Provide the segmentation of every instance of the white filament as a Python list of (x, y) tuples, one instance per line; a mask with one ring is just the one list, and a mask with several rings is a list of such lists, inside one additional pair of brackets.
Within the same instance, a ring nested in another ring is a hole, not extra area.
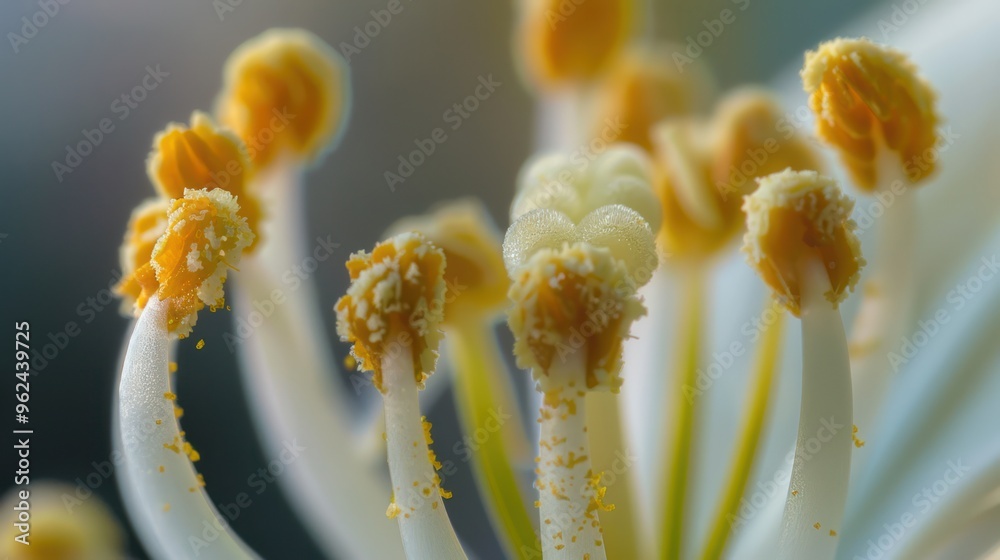
[(782, 560), (832, 560), (836, 552), (847, 495), (852, 447), (853, 409), (850, 370), (846, 337), (840, 313), (824, 296), (830, 289), (828, 276), (821, 263), (814, 262), (805, 267), (802, 294), (802, 329), (803, 351), (802, 394), (797, 441), (789, 489), (783, 514), (778, 547), (778, 558)]
[(382, 359), (385, 391), (383, 395), (384, 400), (388, 461), (393, 491), (393, 505), (389, 507), (398, 523), (407, 560), (465, 560), (466, 556), (452, 527), (439, 490), (439, 480), (429, 457), (429, 448), (425, 437), (411, 351), (388, 352)]
[(183, 443), (174, 411), (174, 402), (166, 396), (171, 390), (169, 374), (170, 344), (167, 328), (167, 304), (154, 297), (150, 298), (135, 326), (125, 356), (118, 392), (118, 401), (120, 438), (115, 438), (123, 454), (123, 482), (129, 489), (127, 501), (136, 524), (144, 528), (138, 532), (146, 539), (155, 534), (156, 542), (143, 542), (154, 557), (171, 560), (189, 558), (220, 560), (257, 558), (220, 517), (201, 486), (192, 462), (180, 448)]

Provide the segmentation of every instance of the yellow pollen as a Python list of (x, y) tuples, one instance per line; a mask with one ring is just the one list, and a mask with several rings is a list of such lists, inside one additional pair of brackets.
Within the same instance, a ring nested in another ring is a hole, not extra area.
[(816, 51), (807, 52), (801, 75), (805, 91), (810, 94), (810, 106), (818, 116), (816, 129), (819, 136), (838, 150), (855, 183), (861, 188), (870, 191), (875, 190), (885, 178), (878, 177), (878, 160), (883, 156), (882, 151), (888, 149), (898, 156), (901, 173), (911, 184), (921, 181), (935, 171), (935, 160), (924, 157), (938, 142), (937, 126), (939, 121), (935, 108), (936, 95), (928, 83), (919, 76), (916, 68), (902, 52), (862, 39), (841, 39), (820, 44)]
[(347, 65), (342, 57), (315, 35), (301, 29), (273, 29), (239, 46), (226, 63), (223, 89), (217, 101), (217, 115), (220, 122), (234, 130), (247, 146), (251, 160), (258, 169), (264, 168), (281, 157), (288, 156), (300, 161), (313, 162), (334, 142), (344, 127), (350, 103), (349, 76)]
[(855, 447), (860, 448), (865, 445), (865, 440), (861, 439), (858, 435), (858, 427), (854, 424), (852, 431), (852, 439)]
[(443, 252), (431, 244), (419, 233), (399, 234), (376, 246), (371, 253), (361, 252), (352, 255), (346, 265), (350, 274), (351, 284), (346, 295), (340, 298), (335, 307), (337, 314), (337, 330), (342, 340), (352, 342), (352, 353), (363, 371), (373, 371), (373, 385), (384, 392), (381, 362), (385, 351), (401, 345), (412, 352), (417, 384), (422, 387), (425, 377), (434, 370), (441, 333), (439, 329), (443, 316), (445, 289), (445, 257)]
[[(139, 279), (145, 294), (156, 293), (158, 299), (169, 302), (168, 331), (181, 336), (187, 336), (197, 319), (197, 312), (207, 305), (221, 305), (223, 300), (223, 286), (229, 266), (238, 261), (243, 250), (252, 242), (254, 235), (247, 226), (246, 219), (239, 216), (235, 198), (226, 191), (218, 189), (212, 191), (198, 190), (186, 190), (183, 198), (172, 200), (167, 229), (154, 246), (149, 263), (154, 274)], [(226, 261), (219, 253), (224, 250), (232, 261)]]
[(204, 339), (200, 339), (197, 343), (196, 345), (196, 349), (203, 349), (205, 345), (205, 343)]
[(825, 297), (836, 306), (856, 285), (865, 262), (861, 255), (859, 241), (855, 234), (856, 224), (849, 218), (854, 204), (836, 185), (833, 180), (811, 172), (796, 172), (788, 170), (761, 179), (759, 189), (745, 200), (744, 209), (747, 215), (747, 232), (744, 237), (743, 250), (749, 262), (773, 291), (777, 300), (796, 316), (800, 315), (802, 271), (812, 261), (822, 263), (828, 274), (831, 290)]
[(561, 0), (532, 0), (524, 4), (518, 39), (523, 51), (523, 62), (530, 77), (536, 87), (550, 89), (571, 82), (591, 80), (601, 74), (618, 55), (630, 38), (636, 10), (635, 0), (590, 0), (574, 4), (572, 13), (564, 13)]
[(408, 232), (418, 232), (444, 252), (447, 264), (445, 271), (446, 291), (444, 308), (445, 324), (459, 324), (468, 319), (495, 314), (506, 302), (506, 296), (510, 281), (504, 267), (500, 234), (483, 204), (477, 199), (463, 199), (444, 206), (426, 215), (402, 220), (389, 228), (389, 235)]

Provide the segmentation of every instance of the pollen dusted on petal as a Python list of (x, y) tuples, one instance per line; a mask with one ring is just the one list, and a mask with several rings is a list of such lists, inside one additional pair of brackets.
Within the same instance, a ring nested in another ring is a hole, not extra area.
[[(606, 248), (598, 248), (585, 243), (577, 243), (557, 249), (542, 249), (529, 258), (525, 264), (516, 271), (509, 295), (514, 304), (508, 311), (508, 321), (515, 338), (515, 353), (519, 367), (533, 369), (543, 391), (569, 383), (579, 383), (581, 387), (617, 392), (621, 384), (622, 345), (634, 320), (645, 314), (645, 309), (636, 293), (636, 284), (630, 280), (627, 267)], [(549, 380), (551, 366), (577, 351), (585, 351), (585, 378), (577, 380)]]
[(248, 147), (251, 160), (259, 168), (265, 167), (283, 155), (313, 163), (335, 141), (346, 123), (350, 100), (348, 67), (342, 57), (315, 35), (301, 29), (275, 29), (270, 30), (240, 46), (228, 59), (224, 74), (224, 87), (217, 103), (217, 115), (220, 122), (236, 131)]
[(562, 0), (528, 0), (524, 2), (519, 41), (523, 49), (523, 61), (534, 83), (541, 88), (553, 88), (568, 82), (589, 80), (601, 74), (619, 54), (626, 43), (630, 40), (637, 7), (635, 0), (591, 0), (575, 3), (572, 14), (565, 14)]
[(801, 74), (805, 91), (810, 94), (810, 106), (817, 115), (817, 135), (838, 149), (857, 186), (870, 191), (876, 189), (886, 178), (878, 177), (879, 163), (885, 149), (895, 152), (899, 159), (900, 178), (905, 177), (912, 183), (920, 182), (935, 171), (935, 161), (925, 156), (938, 142), (937, 126), (939, 121), (935, 106), (936, 95), (928, 83), (919, 76), (916, 68), (902, 52), (862, 39), (845, 39), (841, 38), (821, 44), (818, 49), (807, 53)]
[(376, 388), (384, 392), (381, 364), (385, 352), (409, 349), (412, 353), (416, 380), (421, 388), (425, 378), (434, 370), (438, 345), (442, 336), (439, 328), (444, 316), (445, 276), (445, 253), (417, 233), (403, 233), (379, 244), (369, 253), (363, 251), (352, 255), (346, 264), (351, 280), (347, 294), (339, 299), (335, 307), (337, 314), (337, 331), (342, 340), (353, 343), (352, 352), (362, 370), (374, 372), (373, 381)]
[(747, 232), (744, 237), (743, 249), (748, 261), (773, 291), (777, 300), (798, 317), (801, 309), (801, 274), (810, 261), (821, 262), (828, 273), (831, 291), (825, 295), (836, 307), (856, 285), (865, 262), (861, 254), (859, 241), (855, 234), (856, 224), (849, 218), (854, 204), (837, 186), (834, 181), (815, 172), (786, 170), (763, 178), (757, 191), (745, 199), (744, 209), (747, 215)]
[(388, 229), (390, 233), (419, 232), (444, 252), (447, 265), (445, 271), (446, 288), (444, 310), (446, 324), (457, 324), (465, 319), (494, 315), (505, 304), (510, 282), (504, 266), (500, 234), (482, 203), (477, 199), (465, 199), (443, 206), (427, 215), (402, 219)]
[(236, 135), (215, 125), (207, 114), (196, 111), (192, 116), (190, 126), (178, 123), (172, 123), (155, 137), (152, 150), (147, 161), (147, 174), (159, 192), (167, 199), (182, 198), (185, 189), (208, 189), (222, 188), (235, 196), (240, 207), (239, 215), (245, 217), (251, 230), (257, 233), (261, 214), (260, 204), (256, 197), (247, 191), (247, 184), (253, 173), (245, 147)]
[(150, 278), (141, 278), (142, 288), (149, 293), (155, 292), (158, 298), (169, 303), (168, 331), (184, 338), (189, 333), (197, 318), (197, 312), (206, 306), (220, 306), (224, 303), (223, 286), (228, 270), (238, 262), (243, 251), (252, 243), (254, 236), (243, 217), (239, 216), (239, 207), (233, 195), (222, 189), (209, 190), (185, 190), (183, 198), (172, 200), (166, 231), (158, 240), (151, 254), (150, 264), (155, 274)]

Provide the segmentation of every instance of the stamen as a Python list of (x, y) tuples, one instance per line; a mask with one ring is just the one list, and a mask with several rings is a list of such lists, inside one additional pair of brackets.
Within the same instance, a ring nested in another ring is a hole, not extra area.
[(427, 376), (433, 371), (441, 336), (439, 330), (443, 317), (445, 257), (443, 252), (429, 243), (418, 233), (398, 235), (376, 246), (372, 252), (353, 254), (347, 265), (352, 280), (348, 293), (337, 302), (338, 332), (343, 340), (352, 342), (352, 353), (361, 367), (374, 373), (374, 383), (384, 397), (388, 458), (395, 507), (388, 510), (397, 520), (407, 557), (414, 560), (465, 559), (441, 498), (451, 496), (440, 487), (440, 478), (435, 472), (440, 466), (430, 448), (429, 426), (420, 414), (418, 392)]
[[(620, 281), (618, 295), (626, 297), (648, 281), (659, 264), (651, 227), (658, 227), (660, 219), (659, 208), (651, 187), (651, 165), (643, 151), (633, 147), (617, 144), (582, 168), (561, 154), (545, 156), (525, 166), (519, 180), (519, 194), (512, 207), (513, 224), (507, 233), (504, 244), (505, 263), (514, 278), (531, 259), (545, 248), (559, 253), (575, 243), (589, 250), (606, 249), (624, 268), (627, 276)], [(592, 392), (585, 398), (594, 404), (592, 414), (598, 421), (589, 440), (594, 445), (591, 459), (601, 466), (610, 466), (625, 445), (620, 423), (613, 420), (620, 417), (619, 402), (615, 395), (607, 397)], [(610, 491), (622, 508), (604, 528), (602, 547), (611, 553), (634, 557), (636, 531), (629, 473), (615, 472), (616, 484)], [(623, 325), (627, 333), (631, 319)], [(594, 333), (584, 332), (583, 337), (588, 338)]]
[[(889, 383), (887, 356), (891, 342), (899, 339), (909, 322), (916, 289), (914, 272), (916, 201), (908, 187), (924, 181), (936, 170), (935, 148), (938, 141), (936, 95), (903, 53), (862, 39), (839, 39), (820, 45), (816, 52), (808, 52), (802, 74), (804, 88), (811, 94), (810, 104), (817, 115), (817, 133), (839, 151), (856, 184), (864, 190), (892, 198), (876, 231), (875, 265), (866, 279), (864, 298), (852, 330), (852, 367), (856, 392), (863, 396), (855, 413), (858, 423), (868, 427), (876, 418)], [(864, 455), (858, 455), (856, 468), (860, 468)]]
[(630, 37), (637, 8), (634, 0), (591, 0), (575, 5), (572, 14), (563, 13), (559, 0), (530, 0), (522, 4), (522, 13), (518, 40), (523, 50), (523, 62), (529, 78), (537, 89), (552, 89), (568, 83), (592, 80), (606, 70), (608, 66), (619, 54)]
[[(241, 216), (247, 219), (247, 224), (254, 233), (259, 232), (258, 224), (261, 218), (260, 205), (255, 195), (248, 192), (248, 185), (253, 173), (244, 145), (234, 134), (215, 125), (206, 113), (194, 112), (189, 127), (179, 123), (173, 123), (155, 137), (152, 150), (147, 161), (147, 173), (160, 194), (167, 199), (182, 198), (186, 188), (211, 190), (219, 187), (233, 194), (239, 204)], [(251, 246), (249, 251), (257, 244), (259, 236)]]
[(306, 164), (314, 162), (335, 145), (346, 124), (350, 103), (349, 75), (346, 63), (340, 55), (313, 34), (300, 29), (272, 29), (240, 46), (230, 57), (226, 64), (223, 90), (218, 99), (216, 113), (220, 122), (233, 129), (248, 147), (250, 158), (258, 169), (265, 168), (285, 157)]
[[(465, 199), (446, 205), (427, 215), (402, 220), (389, 229), (390, 233), (418, 232), (443, 251), (445, 259), (444, 327), (449, 338), (455, 385), (455, 398), (463, 433), (474, 434), (485, 427), (495, 424), (497, 415), (519, 419), (523, 417), (509, 373), (493, 331), (495, 317), (506, 302), (510, 281), (504, 268), (499, 234), (483, 204), (475, 199)], [(519, 490), (514, 466), (530, 464), (531, 449), (524, 425), (516, 420), (498, 425), (499, 437), (490, 437), (469, 448), (479, 489), (506, 551), (514, 558), (524, 550), (538, 549), (537, 539)]]
[[(832, 181), (813, 172), (786, 171), (763, 178), (757, 191), (746, 199), (747, 228), (743, 247), (750, 263), (773, 290), (778, 301), (802, 320), (803, 360), (802, 397), (796, 450), (778, 547), (779, 560), (807, 558), (825, 560), (834, 558), (845, 505), (851, 466), (853, 411), (850, 369), (846, 337), (837, 305), (855, 285), (863, 262), (850, 214), (853, 204)], [(821, 526), (830, 532), (816, 531)]]
[[(120, 447), (125, 460), (121, 475), (127, 501), (144, 538), (152, 539), (166, 557), (187, 557), (209, 546), (213, 557), (250, 558), (255, 556), (217, 515), (192, 464), (199, 456), (179, 429), (170, 375), (173, 338), (187, 336), (196, 320), (197, 312), (206, 305), (221, 305), (228, 264), (236, 264), (253, 237), (232, 194), (220, 189), (209, 191), (188, 189), (182, 198), (172, 201), (165, 230), (151, 252), (150, 261), (142, 266), (152, 270), (153, 274), (138, 275), (145, 299), (127, 347), (118, 392), (118, 413), (115, 425), (115, 445)], [(205, 525), (214, 527), (216, 537), (210, 542), (190, 537), (200, 535)]]
[(515, 304), (508, 313), (508, 323), (515, 337), (515, 352), (520, 368), (531, 368), (539, 390), (544, 396), (540, 419), (541, 426), (540, 453), (537, 486), (540, 492), (540, 513), (542, 521), (542, 549), (545, 558), (606, 558), (598, 512), (611, 510), (603, 501), (606, 490), (599, 485), (601, 474), (592, 471), (585, 421), (585, 396), (589, 390), (618, 392), (622, 343), (633, 321), (645, 312), (625, 264), (608, 249), (578, 242), (559, 249), (540, 249), (515, 271), (510, 297)]
[(821, 44), (816, 51), (808, 51), (801, 75), (805, 91), (810, 94), (810, 105), (817, 116), (817, 134), (840, 151), (844, 163), (857, 186), (869, 191), (888, 186), (888, 181), (897, 177), (884, 177), (877, 165), (885, 150), (893, 152), (898, 159), (895, 175), (913, 184), (923, 181), (935, 171), (934, 161), (926, 161), (923, 154), (934, 147), (938, 140), (937, 125), (939, 120), (935, 108), (935, 94), (928, 83), (918, 76), (917, 70), (902, 52), (862, 39), (841, 39)]
[[(351, 377), (353, 391), (337, 381), (343, 374), (331, 350), (314, 280), (297, 274), (304, 262), (337, 254), (340, 240), (328, 235), (315, 238), (308, 235), (305, 167), (316, 164), (339, 142), (349, 118), (351, 92), (348, 67), (339, 54), (312, 34), (302, 30), (271, 30), (241, 45), (228, 59), (222, 91), (216, 101), (216, 119), (243, 139), (256, 170), (250, 189), (260, 196), (265, 211), (259, 248), (245, 259), (238, 277), (234, 313), (240, 319), (254, 318), (260, 313), (255, 304), (270, 305), (271, 313), (245, 336), (231, 336), (227, 344), (239, 354), (244, 382), (253, 404), (250, 408), (264, 449), (277, 456), (293, 438), (310, 451), (288, 466), (279, 483), (308, 530), (327, 557), (404, 558), (398, 530), (382, 521), (390, 492), (382, 476), (357, 449), (356, 433), (362, 415), (354, 414), (355, 391), (367, 394), (368, 380), (358, 373)], [(294, 275), (294, 286), (285, 280)]]

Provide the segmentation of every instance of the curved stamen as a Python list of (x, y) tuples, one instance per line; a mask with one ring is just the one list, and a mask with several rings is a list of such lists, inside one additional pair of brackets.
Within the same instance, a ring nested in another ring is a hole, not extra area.
[(352, 282), (347, 294), (337, 301), (338, 332), (343, 340), (352, 342), (352, 353), (361, 368), (373, 372), (372, 382), (382, 395), (385, 407), (388, 460), (394, 494), (386, 515), (397, 520), (407, 558), (414, 560), (445, 560), (466, 558), (445, 510), (441, 496), (450, 497), (442, 488), (436, 471), (440, 466), (430, 448), (430, 426), (420, 414), (418, 392), (435, 367), (441, 334), (439, 330), (444, 313), (445, 280), (445, 254), (427, 241), (419, 233), (399, 234), (378, 246), (370, 253), (355, 253), (347, 263)]
[(802, 397), (795, 454), (778, 545), (778, 558), (785, 560), (805, 558), (833, 559), (845, 508), (853, 440), (853, 408), (850, 371), (846, 337), (838, 306), (857, 282), (864, 261), (854, 232), (856, 225), (849, 218), (853, 205), (832, 181), (815, 173), (786, 171), (763, 178), (757, 191), (746, 199), (747, 227), (743, 249), (750, 263), (773, 290), (778, 301), (802, 320), (803, 360)]

